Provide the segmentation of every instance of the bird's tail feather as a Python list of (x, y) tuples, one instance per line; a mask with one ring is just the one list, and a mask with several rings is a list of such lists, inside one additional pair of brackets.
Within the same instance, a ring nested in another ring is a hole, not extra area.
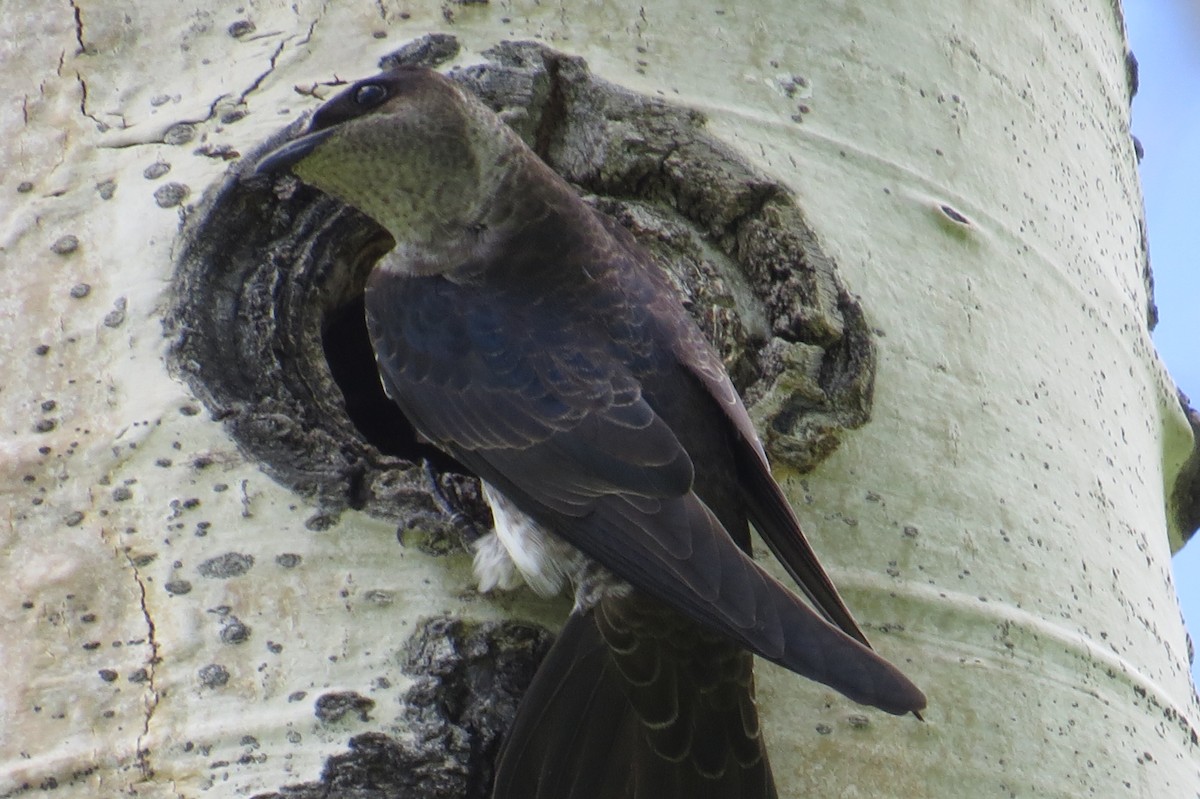
[(659, 799), (681, 795), (694, 799), (775, 799), (776, 794), (759, 727), (753, 695), (752, 656), (644, 595), (607, 599), (595, 608), (573, 613), (524, 697), (502, 752), (493, 795), (494, 799)]

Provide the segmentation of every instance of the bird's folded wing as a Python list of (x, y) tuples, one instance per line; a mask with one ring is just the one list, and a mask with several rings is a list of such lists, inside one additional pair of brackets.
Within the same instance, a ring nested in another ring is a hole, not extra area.
[(674, 352), (699, 383), (736, 432), (734, 448), (747, 514), (765, 542), (808, 598), (827, 619), (853, 638), (868, 646), (869, 642), (822, 566), (781, 489), (772, 476), (769, 464), (751, 420), (719, 357), (705, 342), (699, 330), (682, 316), (680, 311), (663, 304), (652, 308), (661, 324), (674, 328)]
[(900, 714), (924, 705), (920, 692), (887, 662), (824, 621), (767, 574), (739, 549), (712, 513), (692, 491), (693, 464), (669, 426), (651, 409), (624, 360), (614, 356), (606, 337), (581, 335), (578, 322), (546, 310), (526, 317), (522, 304), (438, 279), (421, 278), (374, 285), (367, 299), (369, 324), (385, 388), (417, 428), (510, 498), (518, 507), (629, 582), (763, 656), (862, 701)]

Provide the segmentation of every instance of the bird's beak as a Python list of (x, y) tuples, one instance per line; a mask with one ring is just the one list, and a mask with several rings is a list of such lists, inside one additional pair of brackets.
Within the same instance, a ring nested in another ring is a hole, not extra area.
[(259, 175), (278, 172), (286, 169), (296, 164), (308, 155), (334, 132), (335, 128), (326, 128), (308, 133), (290, 141), (263, 156), (257, 163), (254, 169), (254, 174)]

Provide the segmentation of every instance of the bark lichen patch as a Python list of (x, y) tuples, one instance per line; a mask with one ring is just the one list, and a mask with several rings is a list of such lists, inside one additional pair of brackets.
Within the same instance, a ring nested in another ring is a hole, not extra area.
[[(706, 132), (702, 114), (623, 89), (593, 76), (582, 60), (531, 42), (503, 42), (485, 52), (488, 62), (452, 70), (449, 75), (482, 97), (549, 163), (604, 211), (626, 225), (672, 275), (696, 318), (720, 350), (739, 388), (762, 402), (756, 411), (776, 459), (805, 470), (836, 446), (844, 429), (862, 424), (869, 414), (875, 357), (861, 311), (788, 191)], [(293, 179), (252, 176), (253, 158), (299, 131), (298, 122), (233, 166), (223, 182), (209, 191), (188, 223), (176, 273), (176, 304), (167, 317), (174, 366), (252, 457), (260, 460), (275, 478), (332, 509), (354, 507), (395, 518), (432, 517), (446, 505), (430, 484), (423, 462), (437, 475), (458, 475), (461, 467), (421, 441), (381, 390), (363, 320), (362, 289), (367, 273), (394, 242), (374, 221)], [(458, 50), (457, 39), (441, 35), (417, 40), (394, 52), (388, 63), (436, 63)], [(804, 345), (814, 364), (800, 394), (775, 368), (788, 345)], [(486, 514), (451, 504), (450, 510), (486, 526)]]
[(190, 193), (189, 187), (184, 184), (177, 182), (171, 182), (161, 186), (155, 190), (154, 195), (155, 202), (160, 207), (165, 209), (179, 206), (186, 200)]
[(70, 234), (66, 234), (57, 239), (51, 246), (51, 250), (58, 255), (67, 255), (76, 251), (79, 245), (79, 241), (77, 237)]
[(242, 553), (230, 552), (208, 559), (199, 565), (198, 571), (202, 576), (220, 579), (225, 579), (242, 575), (249, 571), (254, 565), (254, 556)]
[(223, 665), (217, 664), (207, 664), (199, 669), (197, 675), (200, 683), (205, 687), (214, 689), (223, 687), (228, 683), (230, 676), (229, 672)]

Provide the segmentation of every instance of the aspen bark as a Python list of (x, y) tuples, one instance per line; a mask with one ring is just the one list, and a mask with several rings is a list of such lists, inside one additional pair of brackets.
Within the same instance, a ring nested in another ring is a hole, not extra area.
[(437, 29), (457, 36), (464, 65), (503, 39), (534, 39), (583, 58), (600, 78), (704, 112), (708, 130), (791, 190), (874, 330), (878, 361), (871, 418), (810, 473), (778, 472), (820, 554), (879, 648), (928, 693), (926, 723), (874, 713), (780, 669), (759, 665), (759, 694), (781, 797), (1191, 796), (1200, 794), (1200, 716), (1168, 560), (1187, 532), (1170, 524), (1165, 502), (1193, 445), (1189, 427), (1150, 340), (1144, 223), (1129, 123), (1130, 80), (1119, 7), (1040, 4), (616, 2), (193, 2), (76, 0), (56, 7), (8, 1), (0, 14), (0, 82), (6, 88), (0, 135), (0, 337), (5, 349), (0, 387), (0, 664), (0, 795), (246, 797), (320, 779), (323, 764), (359, 732), (410, 736), (402, 646), (429, 617), (532, 620), (553, 628), (566, 606), (516, 595), (476, 595), (466, 553), (439, 558), (396, 543), (395, 522), (352, 510), (322, 522), (321, 507), (272, 480), (166, 365), (172, 340), (163, 329), (184, 218), (233, 161), (317, 103), (317, 84), (366, 76), (399, 44)]

